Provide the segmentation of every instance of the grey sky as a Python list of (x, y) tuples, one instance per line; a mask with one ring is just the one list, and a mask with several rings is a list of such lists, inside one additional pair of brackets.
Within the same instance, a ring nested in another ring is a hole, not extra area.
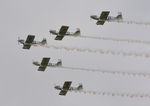
[(99, 91), (121, 92), (150, 94), (150, 85), (149, 87), (150, 78), (114, 75), (88, 72), (77, 70), (55, 69), (49, 68), (44, 72), (38, 72), (36, 67), (32, 64), (32, 60), (41, 60), (43, 56), (51, 57), (54, 61), (59, 58), (62, 59), (63, 65), (68, 66), (102, 69), (113, 71), (140, 72), (145, 72), (149, 73), (149, 67), (150, 59), (142, 57), (128, 57), (108, 55), (103, 55), (90, 53), (68, 52), (61, 50), (57, 50), (40, 47), (33, 47), (29, 50), (23, 50), (21, 45), (16, 44), (18, 37), (25, 39), (28, 34), (36, 34), (36, 40), (40, 40), (44, 37), (48, 39), (48, 44), (61, 45), (72, 47), (91, 48), (106, 49), (142, 52), (150, 52), (150, 49), (148, 45), (135, 44), (121, 43), (97, 40), (77, 38), (72, 38), (66, 37), (62, 42), (54, 41), (54, 37), (50, 36), (49, 29), (59, 29), (61, 25), (70, 25), (69, 31), (73, 31), (78, 27), (80, 28), (83, 35), (108, 37), (126, 39), (149, 40), (149, 32), (150, 26), (140, 25), (111, 23), (107, 23), (103, 26), (97, 26), (95, 21), (90, 19), (90, 15), (95, 14), (99, 15), (102, 10), (109, 10), (111, 11), (110, 15), (116, 15), (120, 10), (123, 14), (124, 19), (150, 22), (149, 6), (150, 2), (149, 0), (61, 0), (26, 0), (22, 1), (18, 0), (0, 0), (0, 11), (1, 15), (0, 21), (1, 35), (0, 46), (1, 50), (0, 61), (1, 66), (0, 79), (0, 105), (5, 106), (61, 106), (78, 106), (76, 105), (97, 106), (101, 105), (108, 106), (135, 106), (150, 106), (150, 99), (133, 98), (135, 99), (128, 98), (105, 96), (99, 96), (86, 94), (74, 93), (75, 92), (68, 93), (66, 97), (59, 96), (57, 91), (52, 87), (56, 84), (62, 84), (66, 80), (72, 80), (74, 86), (81, 82), (85, 89)]

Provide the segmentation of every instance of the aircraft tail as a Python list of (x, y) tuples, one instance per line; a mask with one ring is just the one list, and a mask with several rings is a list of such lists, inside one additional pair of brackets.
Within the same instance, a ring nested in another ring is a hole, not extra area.
[(123, 19), (122, 14), (121, 12), (118, 12), (118, 14), (116, 18), (119, 19)]
[(83, 89), (83, 85), (82, 84), (78, 84), (80, 85), (77, 87), (77, 90), (82, 90)]
[(42, 42), (40, 43), (44, 44), (47, 44), (47, 42), (46, 38), (43, 38)]
[(62, 61), (59, 59), (57, 63), (57, 66), (62, 66)]
[(76, 31), (74, 34), (75, 35), (80, 35), (80, 29), (78, 27)]

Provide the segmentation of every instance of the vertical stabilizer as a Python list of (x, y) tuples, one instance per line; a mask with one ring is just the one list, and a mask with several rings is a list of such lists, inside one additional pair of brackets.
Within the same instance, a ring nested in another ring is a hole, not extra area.
[(76, 31), (74, 34), (75, 35), (80, 35), (80, 29), (78, 27)]

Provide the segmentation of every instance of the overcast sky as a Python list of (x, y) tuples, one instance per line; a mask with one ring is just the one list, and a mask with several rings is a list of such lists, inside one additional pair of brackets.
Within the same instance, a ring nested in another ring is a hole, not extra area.
[(51, 29), (59, 29), (62, 25), (66, 25), (70, 26), (69, 31), (73, 32), (77, 28), (81, 28), (81, 35), (101, 37), (107, 37), (124, 39), (145, 40), (149, 41), (150, 37), (149, 32), (150, 26), (130, 24), (112, 23), (106, 23), (102, 26), (97, 26), (94, 20), (90, 19), (90, 15), (100, 15), (101, 12), (106, 10), (110, 11), (110, 15), (116, 16), (118, 12), (122, 12), (124, 19), (136, 21), (150, 22), (149, 6), (150, 2), (149, 0), (37, 0), (23, 0), (25, 1), (17, 0), (0, 0), (0, 31), (1, 35), (0, 44), (0, 62), (1, 66), (0, 77), (0, 105), (3, 106), (72, 106), (101, 106), (99, 105), (108, 106), (150, 106), (150, 99), (144, 98), (135, 98), (104, 96), (71, 92), (70, 92), (64, 97), (58, 95), (59, 91), (54, 89), (54, 85), (58, 84), (62, 85), (64, 81), (69, 80), (73, 81), (73, 86), (77, 86), (79, 82), (82, 83), (85, 90), (101, 91), (132, 94), (133, 93), (150, 95), (150, 78), (127, 76), (108, 74), (104, 74), (97, 72), (88, 72), (80, 70), (75, 70), (47, 68), (45, 72), (38, 72), (37, 67), (32, 64), (33, 60), (41, 61), (43, 57), (50, 57), (54, 62), (58, 59), (62, 59), (63, 65), (66, 66), (94, 69), (102, 69), (111, 71), (128, 72), (136, 72), (149, 73), (150, 59), (148, 58), (140, 57), (116, 56), (103, 54), (72, 52), (68, 52), (64, 50), (58, 50), (41, 47), (33, 47), (29, 50), (23, 50), (22, 45), (18, 45), (17, 41), (19, 37), (25, 40), (28, 34), (32, 34), (36, 35), (35, 40), (39, 41), (47, 37), (48, 44), (59, 45), (82, 48), (112, 50), (116, 50), (140, 52), (150, 53), (150, 49), (149, 45), (140, 44), (136, 44), (98, 40), (80, 38), (66, 37), (61, 41), (54, 41), (54, 36), (50, 36), (49, 31)]

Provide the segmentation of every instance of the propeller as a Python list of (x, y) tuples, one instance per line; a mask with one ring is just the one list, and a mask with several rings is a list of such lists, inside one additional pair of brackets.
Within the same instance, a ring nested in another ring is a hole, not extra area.
[(91, 19), (91, 14), (90, 16), (90, 21)]
[(53, 84), (53, 85), (53, 86), (55, 90), (57, 85), (55, 84)]
[(90, 15), (90, 20), (92, 20), (91, 16), (93, 15)]
[(32, 65), (34, 61), (32, 58)]
[(50, 35), (51, 37), (51, 32), (49, 30)]
[(50, 35), (51, 37), (51, 30), (49, 30)]
[(18, 46), (20, 43), (19, 40), (20, 42), (20, 37), (18, 37)]

